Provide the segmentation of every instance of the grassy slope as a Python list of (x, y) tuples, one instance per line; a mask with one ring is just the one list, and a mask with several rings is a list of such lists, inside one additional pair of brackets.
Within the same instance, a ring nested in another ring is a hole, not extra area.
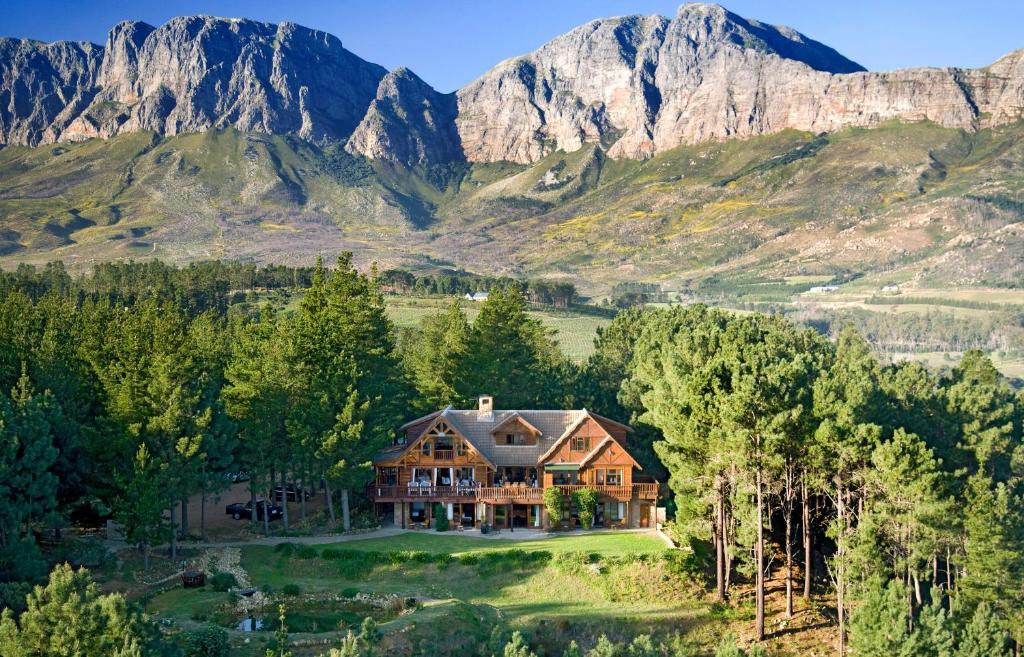
[[(969, 135), (928, 124), (888, 124), (872, 129), (853, 129), (823, 138), (791, 131), (752, 139), (680, 147), (646, 161), (611, 161), (593, 144), (572, 153), (553, 153), (531, 167), (498, 163), (457, 170), (408, 172), (342, 158), (327, 166), (320, 149), (292, 138), (244, 135), (231, 130), (159, 139), (147, 134), (36, 149), (0, 149), (0, 252), (8, 251), (1, 264), (61, 257), (74, 261), (155, 255), (174, 260), (214, 257), (243, 257), (266, 261), (309, 262), (316, 254), (354, 248), (363, 262), (422, 267), (451, 262), (482, 272), (571, 276), (587, 291), (602, 291), (619, 280), (655, 281), (681, 291), (709, 283), (733, 291), (802, 276), (827, 277), (844, 270), (866, 273), (865, 285), (889, 281), (930, 287), (1004, 285), (1024, 279), (1020, 223), (1024, 214), (1022, 125)], [(441, 192), (436, 180), (456, 180)]]

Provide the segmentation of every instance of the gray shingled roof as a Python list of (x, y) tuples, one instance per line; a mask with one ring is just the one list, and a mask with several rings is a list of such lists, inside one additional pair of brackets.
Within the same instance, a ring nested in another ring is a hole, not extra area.
[[(586, 410), (497, 410), (487, 414), (474, 410), (462, 410), (446, 409), (443, 414), (454, 426), (463, 435), (497, 466), (535, 466), (542, 455), (562, 436), (564, 432), (586, 414)], [(540, 431), (541, 435), (536, 446), (518, 446), (496, 445), (490, 432), (509, 416), (516, 413)]]

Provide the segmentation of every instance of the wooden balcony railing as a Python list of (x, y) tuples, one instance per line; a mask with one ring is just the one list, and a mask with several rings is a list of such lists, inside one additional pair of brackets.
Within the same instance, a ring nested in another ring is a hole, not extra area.
[(422, 486), (408, 485), (404, 486), (371, 484), (367, 491), (370, 497), (376, 499), (421, 498), (462, 498), (477, 499), (480, 487), (475, 485), (463, 486)]
[(479, 500), (484, 501), (511, 500), (516, 502), (529, 503), (539, 503), (543, 501), (543, 489), (541, 488), (526, 486), (499, 486), (497, 487), (483, 487), (479, 489)]
[[(474, 483), (467, 486), (428, 486), (408, 485), (403, 486), (370, 484), (366, 493), (374, 499), (459, 498), (472, 499), (487, 502), (522, 503), (543, 503), (544, 488), (513, 485), (491, 487), (481, 486)], [(564, 495), (569, 496), (574, 491), (586, 488), (595, 490), (600, 494), (622, 500), (628, 500), (634, 497), (646, 500), (656, 500), (658, 496), (658, 484), (653, 482), (628, 485), (589, 485), (581, 484), (556, 486)]]

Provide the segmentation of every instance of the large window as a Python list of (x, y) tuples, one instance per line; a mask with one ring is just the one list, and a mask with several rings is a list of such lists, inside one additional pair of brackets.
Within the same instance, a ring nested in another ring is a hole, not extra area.
[(380, 485), (386, 485), (393, 486), (398, 484), (398, 467), (383, 467), (378, 469), (377, 476), (377, 483)]
[(574, 485), (579, 483), (577, 471), (553, 471), (553, 481), (554, 485)]
[(623, 484), (622, 468), (610, 468), (606, 470), (605, 479), (607, 485), (613, 485), (617, 486)]
[(589, 452), (590, 442), (589, 437), (583, 436), (572, 436), (570, 450), (576, 452)]

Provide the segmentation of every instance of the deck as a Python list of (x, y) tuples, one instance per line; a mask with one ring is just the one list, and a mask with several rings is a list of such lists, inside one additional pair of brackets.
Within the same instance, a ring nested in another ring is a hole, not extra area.
[[(481, 502), (493, 504), (542, 504), (544, 488), (521, 485), (510, 485), (494, 487), (472, 486), (404, 486), (371, 484), (367, 490), (367, 495), (378, 502), (421, 501), (452, 502)], [(653, 501), (658, 498), (659, 484), (655, 482), (646, 482), (629, 485), (555, 485), (565, 495), (571, 495), (573, 491), (586, 488), (595, 490), (604, 497), (625, 501), (636, 499)]]

